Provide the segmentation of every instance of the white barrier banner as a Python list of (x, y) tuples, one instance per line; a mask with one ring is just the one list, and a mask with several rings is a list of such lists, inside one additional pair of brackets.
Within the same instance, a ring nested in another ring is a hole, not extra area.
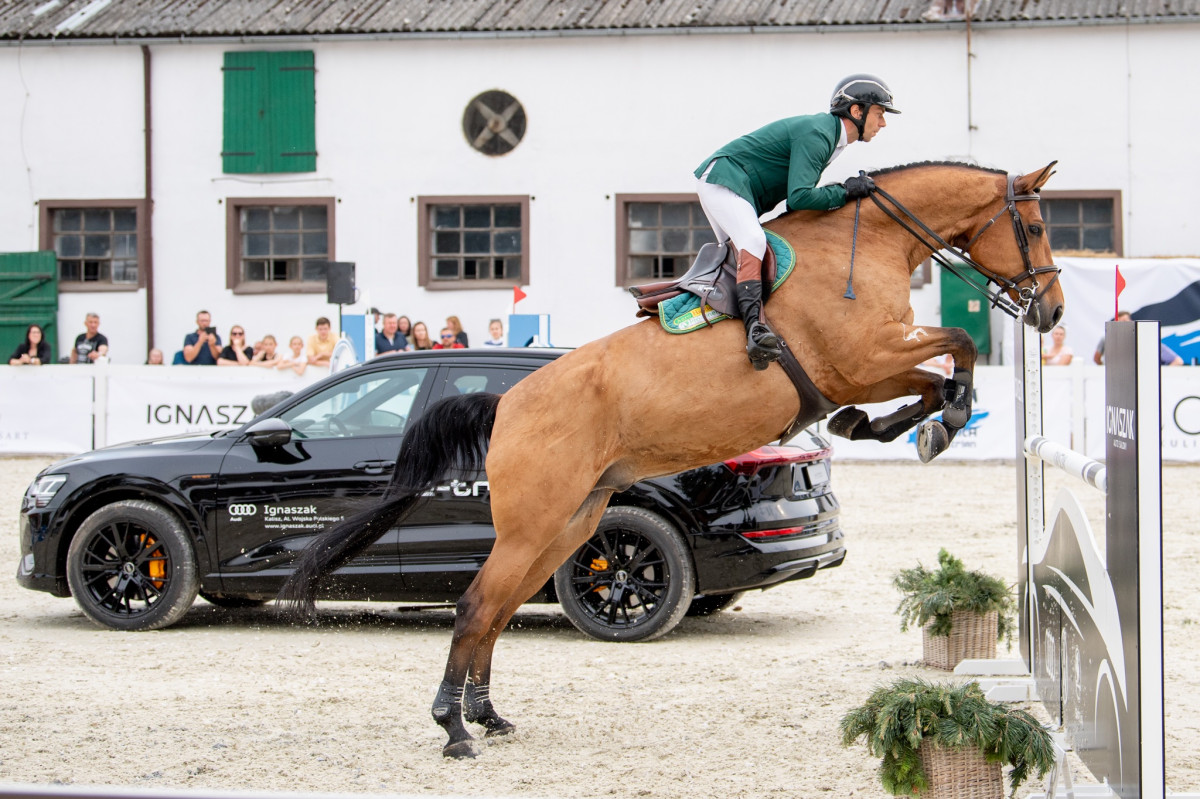
[(144, 368), (132, 367), (130, 371), (120, 368), (110, 369), (107, 388), (107, 445), (185, 433), (206, 432), (234, 428), (246, 423), (256, 415), (251, 408), (253, 398), (282, 391), (294, 392), (325, 376), (325, 370), (311, 369), (302, 376), (266, 370), (211, 367), (172, 367), (150, 377)]
[(0, 368), (0, 453), (41, 454), (73, 454), (91, 449), (93, 444), (93, 381), (89, 366), (21, 366)]
[[(972, 419), (956, 436), (949, 449), (939, 456), (939, 460), (1012, 460), (1015, 433), (1014, 384), (1011, 369), (1007, 367), (976, 367)], [(831, 438), (836, 458), (851, 460), (918, 460), (915, 429), (888, 443), (869, 441), (852, 441), (842, 438)], [(859, 406), (872, 418), (883, 416), (918, 399), (914, 396), (883, 403)], [(825, 432), (823, 422), (820, 429)]]

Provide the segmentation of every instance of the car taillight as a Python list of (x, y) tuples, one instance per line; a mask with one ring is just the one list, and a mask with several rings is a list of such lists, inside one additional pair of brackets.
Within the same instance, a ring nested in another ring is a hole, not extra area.
[(762, 539), (789, 536), (801, 534), (805, 532), (805, 527), (790, 527), (768, 530), (743, 532), (739, 533), (744, 537), (750, 539)]
[(754, 475), (764, 467), (815, 461), (830, 457), (831, 448), (809, 451), (796, 447), (767, 445), (723, 462), (734, 473), (749, 476)]

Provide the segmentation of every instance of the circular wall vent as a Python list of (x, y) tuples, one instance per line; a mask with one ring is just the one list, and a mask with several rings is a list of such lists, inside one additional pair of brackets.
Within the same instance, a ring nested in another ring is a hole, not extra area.
[(521, 142), (526, 130), (526, 115), (521, 103), (509, 94), (500, 90), (489, 90), (478, 95), (471, 100), (464, 111), (462, 124), (464, 134), (469, 144), (478, 151), (489, 156), (503, 155), (513, 150)]

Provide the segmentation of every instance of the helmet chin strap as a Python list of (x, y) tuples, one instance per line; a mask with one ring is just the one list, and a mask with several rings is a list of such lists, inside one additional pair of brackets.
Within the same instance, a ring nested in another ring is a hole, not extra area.
[(848, 108), (847, 118), (854, 124), (858, 131), (858, 141), (862, 141), (864, 137), (865, 122), (870, 108), (870, 106), (865, 104), (858, 104), (863, 110), (862, 119), (856, 119)]

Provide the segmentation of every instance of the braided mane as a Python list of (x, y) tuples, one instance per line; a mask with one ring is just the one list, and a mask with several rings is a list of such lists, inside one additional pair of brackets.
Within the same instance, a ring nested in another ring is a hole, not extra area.
[(875, 177), (905, 170), (926, 167), (957, 167), (1004, 175), (1007, 174), (1004, 170), (960, 162), (940, 161), (923, 161), (889, 167), (869, 172), (870, 177)]

